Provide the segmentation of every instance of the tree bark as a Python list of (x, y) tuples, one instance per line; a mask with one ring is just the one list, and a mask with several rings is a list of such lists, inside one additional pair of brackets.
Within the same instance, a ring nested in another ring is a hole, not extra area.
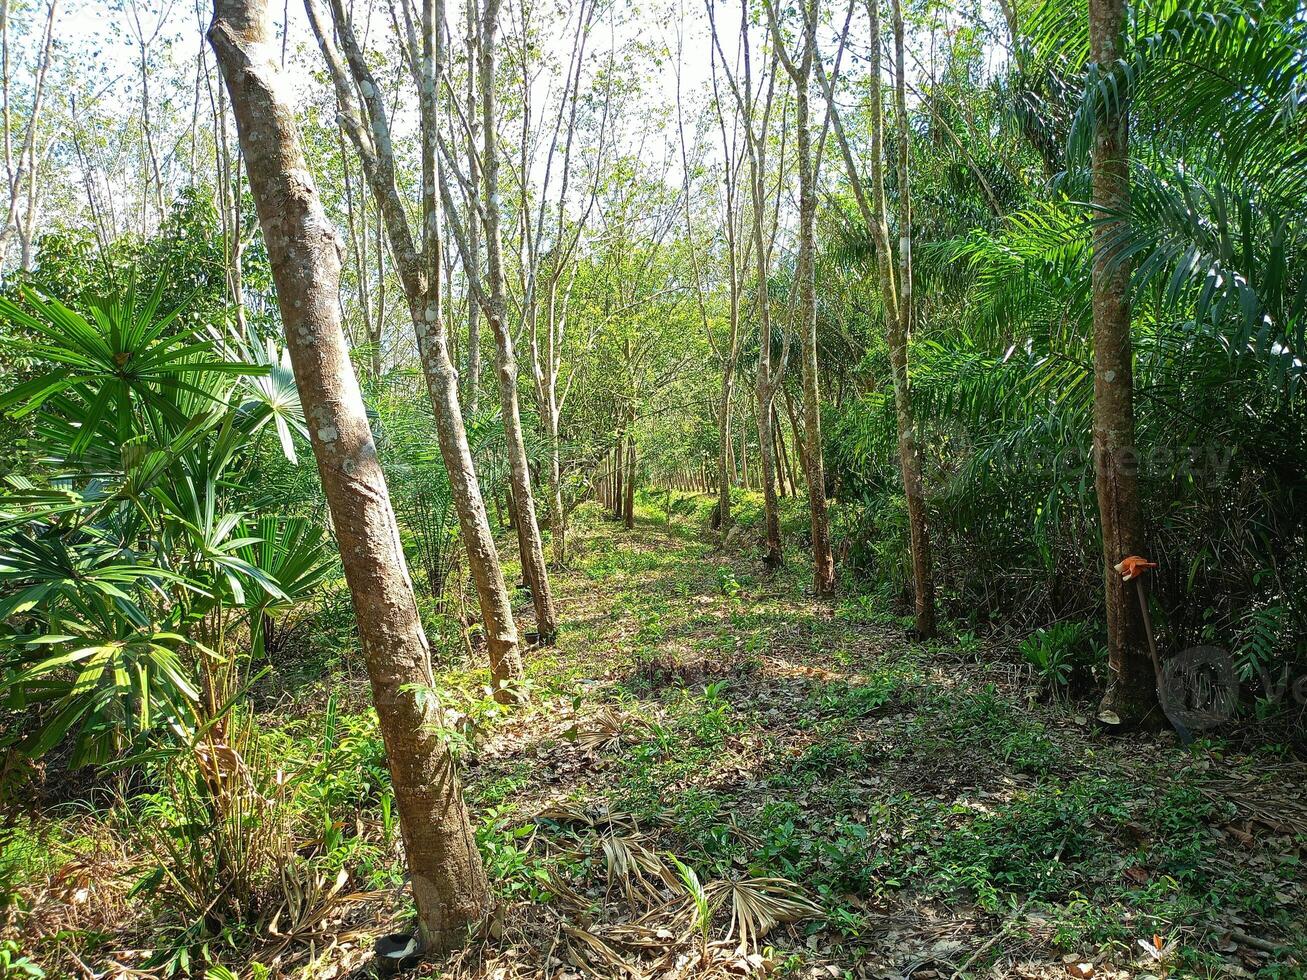
[(509, 462), (520, 556), (525, 580), (530, 587), (537, 624), (537, 634), (542, 642), (552, 642), (557, 635), (557, 620), (536, 512), (519, 406), (516, 354), (508, 323), (499, 211), (499, 162), (496, 121), (495, 58), (500, 0), (486, 0), (481, 17), (481, 38), (479, 54), (483, 177), (486, 194), (483, 215), (486, 245), (488, 290), (486, 315), (496, 343), (496, 365)]
[[(9, 192), (7, 212), (0, 234), (0, 265), (6, 260), (11, 237), (17, 236), (20, 247), (20, 266), (25, 272), (32, 269), (35, 218), (40, 187), (38, 171), (42, 155), (38, 150), (39, 134), (48, 69), (53, 61), (56, 14), (58, 0), (49, 0), (40, 43), (32, 98), (16, 170), (13, 162), (12, 145), (12, 122), (10, 108), (10, 51), (8, 26), (12, 12), (8, 1), (0, 5), (0, 53), (3, 63), (0, 69), (0, 83), (3, 89), (3, 130), (4, 160)], [(20, 202), (25, 196), (25, 202), (20, 215)]]
[[(771, 113), (776, 61), (773, 57), (767, 91), (763, 103), (759, 134), (754, 132), (752, 118), (745, 118), (753, 209), (753, 244), (757, 254), (756, 271), (757, 307), (759, 319), (759, 358), (755, 386), (755, 422), (759, 438), (759, 476), (764, 498), (765, 547), (763, 561), (764, 569), (773, 570), (779, 567), (783, 557), (781, 540), (770, 425), (773, 403), (788, 350), (788, 343), (779, 365), (774, 361), (772, 352), (773, 340), (768, 279), (772, 242), (764, 232), (764, 217), (768, 210), (765, 199), (767, 131)], [(746, 24), (741, 25), (744, 71), (744, 111), (751, 114), (754, 101), (750, 54)], [(742, 452), (746, 460), (746, 487), (747, 483), (747, 443), (742, 442)]]
[[(480, 273), (480, 223), (474, 219), (468, 222), (468, 254), (465, 259), (469, 267), (465, 271), (468, 312), (467, 364), (466, 375), (462, 380), (464, 386), (463, 399), (469, 416), (475, 417), (480, 409), (479, 396), (481, 366), (479, 306), (472, 295), (472, 282)], [(476, 147), (478, 125), (477, 114), (468, 111), (466, 136), (468, 153), (470, 212), (476, 213), (480, 178)], [(470, 109), (474, 101), (473, 87), (478, 25), (476, 0), (466, 0), (467, 30), (466, 48), (467, 58), (467, 79), (466, 104)]]
[(566, 563), (567, 513), (563, 499), (561, 460), (561, 448), (558, 413), (550, 410), (546, 415), (547, 437), (549, 441), (549, 482), (552, 554), (555, 565), (561, 567)]
[(778, 568), (782, 561), (782, 550), (778, 510), (777, 477), (774, 447), (772, 443), (771, 408), (775, 385), (767, 380), (772, 370), (763, 368), (761, 364), (771, 359), (769, 352), (764, 348), (756, 387), (757, 405), (756, 418), (760, 450), (759, 473), (764, 499), (765, 540), (763, 562), (764, 568), (771, 570)]
[(772, 465), (775, 475), (778, 500), (784, 500), (787, 495), (787, 483), (780, 449), (777, 439), (775, 420), (775, 407), (773, 403), (769, 424), (769, 438)]
[(778, 471), (782, 476), (780, 483), (783, 491), (785, 487), (785, 479), (787, 476), (789, 483), (789, 495), (794, 498), (798, 492), (792, 463), (786, 445), (777, 409), (773, 405), (773, 430), (778, 459), (777, 460)]
[(631, 530), (634, 525), (634, 500), (636, 465), (636, 447), (634, 437), (628, 435), (627, 448), (627, 471), (625, 483), (624, 522), (626, 529)]
[(895, 100), (898, 135), (897, 168), (901, 191), (899, 259), (896, 271), (889, 235), (884, 178), (884, 107), (881, 84), (880, 0), (867, 0), (870, 31), (869, 99), (871, 106), (870, 189), (863, 186), (861, 165), (855, 160), (836, 104), (833, 82), (819, 63), (817, 69), (830, 109), (830, 116), (859, 212), (874, 242), (885, 321), (895, 405), (900, 468), (909, 515), (910, 547), (913, 567), (915, 627), (919, 636), (930, 637), (935, 629), (933, 574), (924, 493), (923, 468), (913, 412), (908, 364), (908, 344), (913, 324), (909, 150), (910, 133), (906, 111), (906, 78), (903, 24), (900, 2), (893, 0), (897, 70)]
[(898, 319), (889, 343), (899, 438), (900, 461), (909, 524), (911, 557), (913, 566), (915, 630), (919, 638), (928, 639), (935, 635), (935, 594), (924, 484), (922, 453), (917, 437), (917, 426), (912, 407), (908, 360), (908, 345), (914, 323), (914, 303), (912, 253), (912, 213), (909, 159), (911, 135), (907, 120), (905, 35), (901, 0), (891, 0), (896, 57), (895, 108), (897, 131), (897, 160), (899, 191), (899, 297)]
[(342, 0), (330, 0), (331, 19), (344, 50), (344, 64), (312, 0), (305, 0), (306, 12), (344, 110), (339, 115), (359, 155), (385, 225), (408, 305), (437, 429), (437, 434), (483, 618), (495, 697), (503, 703), (519, 699), (524, 673), (515, 623), (459, 405), (457, 372), (453, 365), (441, 311), (441, 172), (437, 158), (437, 76), (443, 68), (443, 42), (438, 25), (443, 24), (443, 6), (437, 11), (437, 0), (423, 0), (420, 50), (409, 51), (418, 87), (422, 168), (420, 250), (410, 227), (408, 214), (398, 188), (390, 126), (385, 103)]
[(624, 514), (624, 482), (626, 437), (624, 431), (618, 435), (618, 441), (613, 458), (614, 486), (612, 511), (614, 519), (621, 519)]
[(537, 400), (545, 426), (548, 448), (548, 493), (552, 556), (556, 567), (564, 567), (567, 555), (567, 512), (563, 497), (562, 474), (561, 414), (562, 405), (558, 390), (558, 370), (562, 360), (560, 347), (563, 335), (557, 324), (557, 277), (551, 275), (547, 290), (547, 332), (545, 348), (542, 355), (536, 337), (535, 315), (532, 311), (530, 329), (532, 358), (537, 377)]
[(794, 410), (792, 400), (787, 389), (783, 387), (782, 392), (787, 414), (795, 444), (795, 453), (798, 458), (800, 472), (807, 473), (807, 459), (801, 431)]
[(455, 768), (440, 730), (439, 710), (429, 692), (434, 685), (430, 658), (387, 489), (348, 352), (339, 314), (340, 243), (325, 213), (301, 149), (292, 106), (287, 103), (270, 42), (266, 0), (216, 0), (209, 35), (230, 92), (251, 185), (275, 279), (288, 349), (351, 595), (393, 783), (422, 937), (431, 948), (446, 948), (461, 943), (470, 927), (485, 917), (489, 899), (487, 883)]
[[(717, 461), (718, 479), (718, 500), (719, 526), (723, 539), (732, 521), (730, 491), (733, 480), (733, 461), (731, 423), (734, 365), (725, 365), (723, 369), (723, 386), (718, 405), (718, 418), (719, 440)], [(732, 306), (735, 307), (736, 299), (732, 294)], [(733, 308), (732, 316), (736, 315)]]
[(439, 444), (449, 477), (464, 544), (478, 597), (487, 638), (492, 684), (496, 699), (505, 703), (520, 699), (518, 688), (524, 676), (524, 668), (509, 596), (467, 439), (458, 401), (457, 376), (448, 352), (443, 330), (419, 331), (419, 346), (430, 397), (433, 403)]
[[(796, 271), (799, 282), (799, 320), (802, 345), (803, 414), (807, 448), (805, 477), (808, 487), (815, 593), (824, 598), (835, 593), (835, 573), (825, 492), (824, 462), (821, 437), (815, 282), (816, 157), (813, 152), (811, 135), (809, 93), (813, 62), (818, 58), (816, 34), (818, 17), (818, 0), (809, 0), (799, 7), (805, 24), (803, 53), (797, 61), (782, 52), (782, 61), (794, 85), (799, 186), (799, 218), (800, 240)], [(769, 1), (767, 8), (774, 39), (779, 47), (782, 42), (775, 10)]]
[(748, 463), (748, 448), (746, 436), (746, 432), (742, 429), (740, 439), (740, 449), (739, 453), (740, 469), (740, 478), (743, 489), (747, 490), (751, 489), (750, 485)]
[[(1132, 585), (1124, 581), (1111, 567), (1129, 555), (1141, 554), (1144, 542), (1142, 512), (1138, 494), (1133, 405), (1133, 374), (1129, 263), (1115, 254), (1112, 242), (1120, 238), (1130, 205), (1128, 161), (1128, 116), (1122, 87), (1119, 97), (1100, 107), (1096, 117), (1092, 166), (1093, 201), (1097, 220), (1093, 231), (1092, 302), (1094, 325), (1094, 448), (1096, 488), (1102, 531), (1110, 683), (1100, 707), (1100, 720), (1128, 727), (1159, 723), (1154, 675), (1143, 624)], [(1089, 0), (1091, 59), (1101, 76), (1117, 73), (1117, 61), (1122, 57), (1126, 18), (1124, 0)]]
[[(718, 524), (723, 540), (732, 522), (730, 489), (732, 484), (733, 456), (731, 421), (735, 374), (740, 354), (740, 315), (743, 272), (741, 267), (739, 243), (742, 217), (737, 206), (738, 178), (736, 140), (729, 136), (718, 87), (717, 60), (712, 60), (713, 103), (718, 123), (725, 163), (723, 169), (726, 251), (729, 298), (728, 339), (722, 350), (722, 385), (717, 407), (718, 435), (717, 472)], [(711, 0), (708, 9), (714, 47), (720, 48)], [(742, 119), (749, 110), (737, 102), (738, 119)], [(687, 194), (687, 231), (689, 226)]]

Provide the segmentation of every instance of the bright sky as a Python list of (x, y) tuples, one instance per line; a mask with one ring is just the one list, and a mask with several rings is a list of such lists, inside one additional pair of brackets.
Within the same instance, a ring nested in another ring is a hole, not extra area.
[[(210, 0), (55, 0), (60, 4), (56, 35), (65, 54), (76, 54), (85, 78), (77, 96), (82, 114), (95, 96), (110, 118), (127, 119), (140, 110), (139, 36), (152, 40), (151, 101), (157, 106), (156, 127), (166, 127), (171, 113), (173, 147), (180, 153), (190, 142), (177, 143), (189, 123), (195, 95), (195, 61), (210, 14)], [(611, 52), (640, 49), (634, 64), (641, 66), (643, 86), (635, 108), (628, 113), (625, 152), (638, 152), (643, 162), (664, 172), (673, 185), (681, 181), (675, 110), (678, 64), (686, 116), (686, 136), (692, 140), (710, 88), (712, 44), (703, 0), (600, 0), (601, 8), (587, 46), (592, 70), (606, 63)], [(300, 104), (331, 99), (301, 0), (268, 0), (278, 39), (288, 19), (287, 77)], [(554, 67), (537, 77), (532, 98), (538, 124), (562, 83), (574, 34), (568, 26), (559, 24), (546, 39), (546, 62)], [(735, 58), (740, 11), (737, 0), (718, 0), (718, 24), (728, 56)], [(374, 43), (389, 26), (385, 0), (352, 0), (359, 21), (370, 21)], [(31, 36), (39, 32), (47, 0), (25, 0), (34, 6), (15, 13), (15, 30)], [(845, 73), (858, 71), (857, 60), (865, 52), (866, 24), (854, 18), (844, 62)], [(761, 74), (766, 28), (756, 24), (751, 31), (756, 73)], [(507, 0), (501, 23), (501, 38), (513, 31), (517, 0)], [(412, 102), (401, 99), (399, 118), (394, 121), (398, 137), (414, 124), (412, 114), (402, 110)], [(709, 125), (709, 155), (720, 159), (714, 126)], [(823, 27), (824, 54), (831, 57), (833, 27)], [(462, 0), (446, 0), (451, 14), (461, 15)], [(32, 63), (28, 57), (15, 62), (16, 78)], [(136, 180), (134, 173), (116, 172), (112, 179), (121, 182)], [(133, 157), (130, 152), (114, 159), (119, 170)], [(553, 16), (557, 7), (543, 5), (541, 16)], [(576, 0), (565, 0), (563, 10), (576, 11)], [(207, 96), (203, 97), (201, 115), (208, 118)], [(543, 153), (536, 160), (537, 179), (543, 166)], [(461, 26), (454, 23), (453, 36), (462, 36)], [(836, 8), (835, 0), (827, 0), (828, 13)]]

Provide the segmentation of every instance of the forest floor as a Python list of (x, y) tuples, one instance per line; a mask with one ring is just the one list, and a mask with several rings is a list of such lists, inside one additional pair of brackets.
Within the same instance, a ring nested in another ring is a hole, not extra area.
[[(774, 975), (805, 977), (1302, 977), (1307, 963), (1306, 766), (1276, 749), (1209, 740), (1181, 749), (1172, 734), (1112, 739), (1095, 729), (1090, 704), (1049, 700), (1011, 651), (994, 650), (964, 631), (927, 645), (908, 641), (904, 620), (865, 598), (814, 602), (802, 554), (791, 552), (781, 573), (763, 578), (753, 549), (724, 554), (705, 539), (706, 503), (667, 526), (651, 500), (630, 532), (584, 508), (576, 517), (569, 567), (553, 577), (563, 628), (556, 647), (530, 652), (531, 707), (505, 715), (477, 691), (484, 672), (451, 668), (443, 678), (470, 802), (501, 907), (482, 937), (461, 957), (420, 967), (421, 975), (546, 978)], [(335, 856), (273, 933), (209, 951), (239, 976), (369, 976), (371, 941), (410, 922), (381, 765), (358, 665), (307, 685), (264, 715), (286, 760), (324, 745), (313, 785), (337, 807), (320, 837), (300, 847)], [(167, 918), (100, 872), (86, 877), (90, 894), (54, 910), (30, 887), (21, 929), (65, 930), (44, 945), (52, 963), (125, 966)], [(67, 857), (113, 821), (64, 812), (65, 834), (47, 881), (68, 884)], [(117, 868), (139, 845), (118, 828)]]

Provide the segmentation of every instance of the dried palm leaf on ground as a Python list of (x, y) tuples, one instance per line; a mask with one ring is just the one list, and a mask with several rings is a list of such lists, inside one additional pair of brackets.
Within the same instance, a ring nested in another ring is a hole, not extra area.
[(284, 966), (283, 958), (292, 948), (309, 949), (311, 959), (312, 949), (319, 942), (327, 942), (334, 946), (353, 941), (366, 932), (345, 927), (346, 907), (374, 900), (393, 893), (393, 888), (341, 894), (350, 877), (343, 868), (333, 878), (320, 870), (300, 866), (289, 865), (281, 871), (280, 905), (260, 931), (265, 931), (273, 941), (259, 951), (253, 960), (268, 965), (280, 964)]
[(725, 939), (738, 938), (737, 950), (747, 952), (757, 948), (760, 940), (779, 924), (797, 921), (822, 914), (820, 907), (809, 898), (805, 890), (795, 882), (780, 877), (757, 877), (751, 878), (710, 882), (704, 889), (709, 903), (714, 910), (729, 902), (731, 911), (731, 925)]
[(604, 803), (589, 806), (559, 800), (538, 811), (533, 819), (537, 822), (548, 821), (560, 824), (578, 824), (585, 827), (596, 828), (622, 829), (630, 833), (639, 833), (641, 829), (635, 817), (628, 812), (612, 810)]
[(604, 706), (587, 719), (576, 723), (563, 733), (564, 738), (586, 751), (593, 753), (618, 750), (622, 744), (633, 740), (635, 730), (649, 728), (648, 723), (638, 718), (623, 714), (611, 706)]
[(314, 931), (328, 916), (337, 904), (336, 900), (349, 878), (348, 872), (343, 867), (331, 881), (321, 870), (306, 866), (304, 862), (292, 861), (279, 868), (281, 883), (280, 896), (282, 900), (266, 926), (271, 935), (289, 940)]
[(579, 969), (591, 976), (609, 978), (624, 975), (634, 980), (645, 980), (646, 974), (620, 954), (612, 945), (587, 930), (565, 924), (562, 929), (568, 937), (567, 948), (570, 961)]
[(644, 919), (638, 922), (615, 923), (604, 926), (605, 937), (624, 948), (650, 954), (663, 954), (679, 945), (681, 938), (679, 932), (665, 926), (646, 924)]
[(586, 909), (592, 904), (592, 900), (576, 891), (558, 872), (556, 868), (549, 871), (548, 888), (556, 903), (576, 909)]
[(636, 894), (640, 893), (654, 901), (666, 899), (666, 889), (675, 892), (681, 889), (677, 877), (658, 853), (650, 848), (638, 837), (611, 832), (601, 836), (600, 841), (607, 869), (607, 883), (606, 898), (619, 883), (628, 901), (634, 901)]

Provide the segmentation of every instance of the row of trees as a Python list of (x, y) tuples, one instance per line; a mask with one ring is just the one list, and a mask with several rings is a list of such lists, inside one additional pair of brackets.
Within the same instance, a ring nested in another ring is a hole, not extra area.
[[(244, 159), (277, 287), (289, 351), (355, 609), (388, 753), (402, 822), (424, 937), (435, 946), (449, 945), (485, 907), (486, 886), (447, 748), (441, 743), (433, 703), (420, 692), (432, 686), (429, 657), (399, 542), (399, 535), (350, 361), (338, 306), (340, 261), (323, 207), (308, 173), (292, 106), (285, 102), (273, 59), (266, 8), (257, 3), (219, 3), (208, 33), (227, 81)], [(446, 231), (458, 245), (468, 300), (490, 326), (512, 478), (510, 509), (541, 635), (548, 638), (556, 628), (521, 423), (513, 332), (508, 322), (500, 207), (496, 62), (499, 3), (468, 9), (467, 101), (461, 104), (445, 73), (445, 11), (429, 0), (419, 9), (405, 3), (392, 9), (396, 43), (416, 92), (420, 190), (415, 208), (402, 200), (390, 113), (352, 20), (340, 2), (331, 3), (329, 23), (310, 2), (306, 9), (336, 94), (339, 122), (360, 161), (403, 288), (483, 617), (497, 697), (511, 698), (523, 670), (511, 608), (466, 436), (442, 301)], [(774, 62), (779, 57), (793, 85), (800, 194), (796, 305), (803, 359), (803, 399), (816, 592), (829, 596), (835, 585), (822, 469), (816, 339), (815, 236), (817, 151), (813, 148), (807, 96), (817, 52), (815, 6), (807, 11), (800, 55), (784, 54), (780, 25), (769, 11), (775, 43), (760, 133), (754, 130), (755, 93), (746, 8), (741, 24), (742, 77), (738, 81), (722, 59), (746, 136), (761, 328), (757, 414), (770, 567), (781, 562), (772, 438), (779, 367), (772, 359), (767, 291), (772, 243), (764, 230), (766, 126), (777, 82)], [(534, 229), (523, 234), (527, 257), (521, 306), (536, 341), (536, 280), (546, 209), (542, 203)], [(566, 129), (552, 262), (563, 261), (580, 234), (566, 225), (572, 125)], [(545, 413), (557, 430), (553, 323), (548, 321), (545, 368), (540, 367), (540, 344), (531, 344)], [(634, 481), (633, 405), (627, 404), (620, 425), (617, 459), (626, 472), (625, 513), (629, 525)], [(588, 10), (581, 8), (569, 71), (570, 98), (561, 101), (553, 145), (562, 133), (563, 104), (575, 108)], [(482, 139), (478, 147), (471, 126), (455, 141), (447, 120), (478, 115)], [(620, 351), (630, 376), (647, 340), (628, 336)], [(561, 489), (554, 481), (554, 534), (562, 535)], [(470, 228), (478, 228), (485, 247), (484, 270), (477, 260)], [(544, 192), (554, 160), (552, 145), (545, 164)], [(738, 355), (738, 318), (730, 345)]]
[[(333, 235), (305, 163), (293, 107), (285, 101), (272, 57), (267, 10), (258, 0), (218, 0), (209, 34), (227, 80), (316, 457), (337, 532), (388, 749), (424, 936), (435, 945), (448, 945), (482, 914), (487, 891), (450, 758), (436, 733), (431, 703), (413, 692), (414, 685), (431, 685), (429, 658), (398, 543), (399, 537), (347, 351), (337, 302), (340, 266)], [(467, 98), (460, 103), (446, 74), (445, 11), (434, 0), (392, 7), (397, 46), (416, 93), (420, 183), (416, 208), (402, 200), (387, 104), (347, 10), (333, 0), (328, 23), (309, 3), (309, 16), (336, 94), (340, 119), (373, 193), (406, 298), (488, 636), (493, 678), (505, 694), (521, 673), (517, 635), (466, 438), (442, 302), (446, 230), (458, 244), (469, 300), (490, 325), (512, 474), (512, 506), (522, 560), (542, 634), (556, 628), (520, 421), (515, 353), (507, 311), (501, 228), (496, 70), (499, 0), (468, 11)], [(753, 76), (748, 7), (742, 12), (738, 60), (726, 57), (713, 17), (714, 73), (719, 64), (735, 102), (734, 126), (743, 128), (752, 235), (737, 235), (736, 213), (727, 212), (731, 307), (719, 420), (728, 419), (734, 358), (739, 354), (739, 269), (748, 263), (738, 246), (748, 241), (757, 270), (758, 364), (755, 390), (768, 567), (782, 560), (772, 441), (779, 376), (789, 352), (789, 331), (774, 357), (768, 289), (777, 218), (766, 228), (768, 124), (778, 84), (777, 62), (790, 81), (799, 206), (792, 312), (800, 350), (815, 592), (829, 596), (835, 585), (822, 457), (816, 306), (816, 184), (824, 140), (833, 125), (859, 210), (878, 255), (915, 580), (917, 630), (926, 637), (934, 631), (933, 579), (908, 363), (914, 308), (905, 25), (898, 0), (893, 5), (898, 247), (892, 248), (883, 173), (887, 142), (882, 114), (879, 9), (870, 4), (871, 165), (868, 188), (839, 116), (834, 91), (852, 7), (830, 68), (818, 44), (819, 10), (815, 2), (799, 6), (797, 28), (766, 4), (771, 63), (763, 88)], [(1139, 507), (1123, 463), (1133, 444), (1127, 271), (1114, 254), (1113, 221), (1102, 221), (1095, 236), (1095, 428), (1114, 681), (1108, 700), (1120, 721), (1141, 722), (1153, 688), (1141, 678), (1138, 621), (1109, 567), (1139, 542)], [(1095, 204), (1101, 215), (1118, 220), (1127, 196), (1125, 116), (1119, 99), (1102, 105), (1094, 123)], [(1115, 0), (1094, 0), (1090, 9), (1091, 63), (1108, 79), (1118, 70), (1124, 8)], [(545, 210), (543, 204), (528, 243), (523, 308), (534, 325), (538, 261)], [(558, 430), (552, 354), (541, 382), (552, 435)], [(616, 473), (625, 470), (628, 523), (635, 447), (619, 440)], [(827, 92), (825, 117), (815, 138), (810, 97), (815, 74)], [(566, 250), (565, 189), (560, 193), (553, 262)], [(581, 7), (572, 64), (579, 66), (589, 7)], [(726, 488), (727, 425), (721, 424), (718, 481)], [(468, 228), (479, 227), (487, 256), (482, 270)], [(569, 67), (570, 101), (574, 112), (581, 69)], [(572, 126), (568, 126), (562, 183), (567, 185)], [(555, 479), (555, 533), (561, 533), (562, 508)], [(481, 145), (466, 119), (479, 114)], [(729, 495), (722, 496), (721, 521), (729, 524)], [(733, 204), (737, 185), (727, 182), (727, 200)], [(723, 150), (732, 150), (723, 122)]]
[[(837, 552), (860, 570), (859, 548), (878, 547), (879, 577), (905, 581), (918, 636), (934, 635), (940, 606), (1012, 615), (1016, 594), (1048, 593), (1044, 620), (1103, 612), (1112, 680), (1101, 717), (1123, 727), (1158, 722), (1153, 672), (1136, 595), (1111, 566), (1160, 542), (1145, 518), (1152, 491), (1174, 545), (1194, 545), (1187, 583), (1207, 582), (1219, 620), (1191, 631), (1223, 629), (1242, 595), (1262, 622), (1296, 602), (1283, 551), (1302, 536), (1287, 459), (1301, 411), (1301, 133), (1302, 30), (1292, 10), (1200, 1), (1126, 8), (1119, 2), (1000, 4), (997, 11), (914, 10), (899, 3), (720, 4), (673, 12), (674, 37), (619, 39), (635, 23), (595, 0), (555, 10), (491, 0), (394, 0), (369, 12), (335, 0), (276, 11), (259, 0), (216, 0), (206, 46), (179, 58), (162, 11), (130, 8), (129, 88), (113, 128), (87, 122), (114, 109), (64, 100), (56, 8), (12, 36), (3, 17), (6, 158), (19, 278), (79, 294), (98, 263), (112, 279), (115, 254), (159, 272), (151, 242), (176, 219), (184, 232), (169, 238), (220, 284), (198, 313), (248, 345), (213, 369), (272, 378), (282, 331), (349, 591), (387, 745), (423, 929), (432, 944), (451, 945), (484, 910), (487, 890), (434, 701), (431, 653), (407, 567), (413, 536), (387, 485), (387, 428), (368, 412), (388, 383), (410, 371), (422, 388), (483, 627), (494, 696), (509, 705), (524, 695), (522, 643), (490, 516), (506, 508), (541, 640), (559, 630), (546, 560), (566, 561), (568, 511), (595, 493), (630, 527), (641, 482), (714, 487), (722, 535), (733, 522), (732, 484), (762, 489), (761, 563), (781, 564), (785, 479), (807, 502), (802, 539), (818, 597), (835, 592)], [(1220, 516), (1177, 466), (1158, 479), (1138, 470), (1137, 415), (1145, 442), (1180, 429), (1246, 439), (1237, 515), (1256, 531), (1212, 531)], [(502, 481), (490, 480), (474, 435), (490, 404), (502, 427)], [(1194, 122), (1168, 112), (1195, 63), (1217, 64), (1188, 105)], [(77, 216), (34, 247), (42, 200)], [(112, 349), (96, 362), (97, 377), (131, 376), (132, 349)], [(209, 206), (221, 231), (213, 248), (182, 219)], [(1227, 407), (1208, 417), (1192, 407), (1194, 393), (1221, 389)], [(88, 436), (70, 435), (69, 466), (83, 479)], [(1133, 404), (1137, 368), (1156, 382), (1145, 410)], [(36, 409), (50, 376), (9, 400)], [(61, 403), (61, 424), (94, 406), (94, 398)], [(1093, 439), (1078, 470), (1057, 454)], [(438, 591), (449, 563), (430, 557), (427, 576)], [(134, 449), (109, 469), (133, 483)], [(1035, 469), (1035, 451), (1051, 451), (1054, 479)], [(253, 560), (231, 572), (238, 581), (261, 581)], [(31, 64), (30, 85), (9, 82), (16, 63)], [(668, 70), (675, 74), (674, 100), (656, 93)], [(1235, 174), (1248, 174), (1248, 196), (1229, 190)], [(127, 168), (146, 176), (119, 195)], [(161, 440), (158, 426), (125, 439)]]
[[(467, 404), (477, 401), (477, 320), (490, 326), (511, 481), (508, 503), (541, 640), (550, 640), (557, 629), (521, 416), (515, 339), (528, 337), (538, 404), (549, 441), (550, 514), (557, 555), (564, 556), (565, 515), (560, 474), (559, 417), (568, 390), (558, 381), (576, 270), (572, 256), (597, 198), (611, 94), (606, 91), (579, 215), (569, 189), (585, 43), (595, 7), (584, 4), (574, 13), (576, 34), (535, 202), (522, 193), (519, 322), (509, 323), (507, 270), (502, 242), (498, 89), (498, 0), (467, 6), (466, 86), (456, 86), (447, 70), (446, 11), (433, 1), (392, 5), (393, 37), (417, 105), (416, 155), (421, 173), (415, 201), (406, 201), (391, 112), (360, 34), (343, 4), (333, 0), (325, 16), (310, 2), (305, 8), (336, 96), (338, 122), (361, 166), (407, 305), (469, 566), (479, 598), (496, 698), (517, 699), (523, 672), (518, 633), (467, 436), (446, 314), (449, 241), (456, 243), (469, 316)], [(349, 353), (338, 302), (341, 266), (337, 242), (309, 171), (293, 106), (285, 101), (265, 4), (218, 2), (208, 34), (226, 80), (248, 177), (276, 286), (291, 361), (338, 542), (389, 757), (423, 939), (437, 949), (454, 944), (487, 908), (487, 885), (450, 755), (439, 729), (430, 660), (392, 509)], [(624, 312), (641, 306), (640, 290), (659, 270), (657, 238), (652, 245), (612, 255), (625, 284), (615, 290)], [(637, 392), (649, 338), (631, 333), (615, 349), (629, 382)], [(632, 459), (627, 508), (634, 483), (634, 444), (620, 434), (635, 422), (635, 398), (619, 410), (619, 442)], [(521, 102), (523, 146), (532, 139), (529, 96)], [(519, 176), (524, 189), (531, 167), (524, 148)], [(550, 197), (554, 166), (560, 169), (558, 197)]]

